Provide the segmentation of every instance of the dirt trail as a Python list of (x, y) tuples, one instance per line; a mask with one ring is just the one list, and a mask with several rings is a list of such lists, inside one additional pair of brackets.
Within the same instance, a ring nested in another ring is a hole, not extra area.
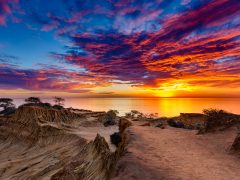
[(128, 147), (128, 151), (118, 164), (117, 169), (117, 177), (114, 179), (136, 179), (140, 180), (175, 179), (185, 179), (214, 180), (212, 179), (221, 180), (240, 180), (240, 159), (235, 156), (228, 153), (229, 148), (236, 136), (236, 132), (234, 128), (223, 132), (210, 133), (202, 135), (196, 135), (196, 131), (172, 128), (170, 127), (163, 129), (152, 127), (144, 127), (135, 125), (129, 128), (130, 143)]

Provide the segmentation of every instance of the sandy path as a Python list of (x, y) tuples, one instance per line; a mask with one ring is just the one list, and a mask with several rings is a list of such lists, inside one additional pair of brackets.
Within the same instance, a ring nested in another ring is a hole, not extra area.
[(236, 135), (236, 133), (234, 129), (223, 132), (213, 133), (215, 134), (196, 135), (196, 131), (172, 128), (162, 129), (151, 127), (134, 126), (129, 129), (130, 141), (128, 152), (120, 161), (118, 165), (118, 178), (114, 179), (137, 179), (141, 180), (174, 179), (182, 179), (220, 180), (240, 180), (240, 159), (227, 153), (228, 149)]

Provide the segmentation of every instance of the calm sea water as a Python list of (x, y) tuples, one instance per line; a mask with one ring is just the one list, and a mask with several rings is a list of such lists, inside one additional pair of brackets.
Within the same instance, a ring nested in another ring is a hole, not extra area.
[[(208, 108), (214, 108), (223, 109), (228, 111), (234, 113), (240, 114), (240, 98), (67, 98), (65, 104), (66, 107), (70, 107), (82, 109), (87, 109), (97, 111), (106, 111), (110, 109), (118, 110), (121, 115), (125, 115), (124, 114), (133, 110), (137, 110), (144, 113), (157, 113), (161, 116), (175, 116), (182, 112), (189, 113), (198, 112), (202, 112), (203, 109)], [(15, 103), (18, 105), (23, 103), (23, 99), (15, 99)], [(51, 100), (43, 99), (45, 101), (51, 102)]]

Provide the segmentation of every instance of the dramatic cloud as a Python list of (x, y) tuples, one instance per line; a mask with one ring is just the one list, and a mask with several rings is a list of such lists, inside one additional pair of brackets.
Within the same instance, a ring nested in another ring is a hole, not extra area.
[[(14, 86), (29, 89), (56, 89), (64, 91), (73, 91), (83, 88), (101, 87), (119, 82), (145, 88), (161, 88), (181, 83), (192, 87), (199, 86), (219, 87), (223, 85), (233, 88), (240, 88), (240, 18), (240, 2), (236, 0), (208, 0), (204, 1), (192, 0), (171, 0), (167, 1), (159, 0), (134, 0), (130, 1), (122, 0), (106, 0), (86, 1), (72, 0), (68, 1), (62, 0), (54, 0), (46, 4), (41, 1), (19, 1), (22, 13), (17, 17), (23, 19), (26, 25), (44, 32), (53, 32), (57, 38), (68, 40), (65, 53), (59, 52), (51, 53), (51, 58), (58, 63), (64, 63), (84, 70), (84, 73), (70, 72), (64, 70), (48, 69), (30, 70), (12, 69), (2, 66), (0, 84), (6, 87)], [(0, 3), (0, 24), (5, 24), (7, 16), (11, 14), (11, 8), (9, 1), (5, 0)], [(8, 83), (7, 79), (12, 78), (12, 82)]]
[(89, 74), (72, 72), (63, 69), (55, 68), (50, 68), (38, 70), (31, 69), (25, 70), (20, 69), (16, 66), (11, 66), (8, 64), (0, 64), (0, 89), (15, 89), (20, 88), (30, 90), (52, 90), (60, 92), (61, 91), (65, 91), (75, 93), (90, 92), (90, 89), (99, 86), (98, 82), (101, 82), (101, 86), (105, 86), (110, 85), (105, 76), (104, 80), (101, 76), (96, 77)]
[[(148, 86), (161, 86), (161, 83), (175, 79), (191, 79), (194, 77), (198, 79), (207, 75), (213, 77), (220, 75), (222, 82), (232, 84), (228, 79), (223, 78), (223, 71), (226, 75), (235, 73), (236, 81), (240, 72), (238, 65), (235, 70), (231, 68), (233, 62), (239, 65), (239, 59), (240, 55), (239, 48), (239, 36), (240, 34), (238, 30), (240, 21), (230, 22), (230, 18), (239, 16), (239, 1), (232, 1), (220, 0), (201, 5), (200, 7), (184, 12), (168, 16), (161, 24), (161, 28), (156, 32), (147, 32), (147, 30), (140, 33), (124, 34), (115, 31), (106, 33), (100, 33), (96, 34), (90, 33), (80, 33), (68, 36), (74, 43), (74, 48), (69, 50), (66, 55), (57, 55), (66, 62), (77, 65), (86, 69), (91, 72), (106, 75), (110, 75), (114, 78), (124, 81), (129, 81), (134, 84)], [(197, 81), (202, 83), (202, 85), (214, 85), (219, 83), (207, 83), (204, 81)], [(229, 20), (227, 28), (222, 26), (221, 22)], [(221, 61), (217, 60), (225, 57), (232, 61)], [(192, 85), (195, 82), (191, 80)]]

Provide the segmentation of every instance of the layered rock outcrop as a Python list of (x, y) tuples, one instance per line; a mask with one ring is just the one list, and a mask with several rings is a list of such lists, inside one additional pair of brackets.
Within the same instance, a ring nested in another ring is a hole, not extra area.
[(26, 142), (30, 144), (33, 144), (39, 141), (43, 142), (43, 139), (47, 139), (47, 138), (55, 136), (55, 137), (60, 139), (64, 137), (68, 136), (69, 139), (74, 138), (74, 135), (66, 134), (61, 127), (61, 123), (69, 123), (75, 120), (79, 120), (84, 116), (77, 114), (73, 113), (66, 110), (59, 110), (47, 109), (38, 107), (22, 106), (16, 112), (16, 113), (2, 121), (2, 126), (0, 126), (0, 137), (5, 138), (13, 139)]
[[(125, 133), (125, 129), (129, 126), (129, 122), (123, 119), (119, 123), (119, 133), (122, 140), (115, 152), (110, 150), (109, 146), (105, 139), (99, 135), (92, 141), (89, 142), (80, 135), (77, 131), (77, 126), (81, 126), (81, 121), (86, 122), (90, 115), (74, 113), (68, 110), (57, 110), (44, 108), (40, 107), (22, 106), (11, 116), (0, 118), (0, 179), (62, 179), (66, 180), (71, 179), (104, 180), (110, 179), (114, 170), (115, 164), (124, 151), (127, 140)], [(81, 127), (80, 129), (89, 128), (87, 127)]]
[(114, 169), (118, 160), (124, 153), (127, 142), (127, 137), (125, 132), (126, 128), (132, 124), (127, 120), (122, 118), (119, 123), (119, 132), (121, 139), (122, 139), (115, 152), (111, 152), (109, 146), (104, 138), (99, 135), (96, 136), (95, 140), (88, 143), (76, 157), (74, 157), (75, 160), (68, 164), (61, 170), (52, 176), (52, 180), (63, 180), (68, 179), (75, 180), (79, 179), (86, 180), (107, 180), (111, 178), (114, 172)]
[(220, 110), (211, 109), (209, 110), (205, 110), (208, 112), (204, 114), (198, 113), (181, 113), (180, 116), (171, 118), (167, 118), (167, 122), (170, 126), (178, 128), (183, 128), (188, 129), (199, 130), (199, 134), (207, 133), (208, 132), (212, 132), (220, 130), (223, 130), (233, 126), (236, 126), (240, 124), (240, 116), (235, 114), (233, 114)]
[(172, 118), (171, 117), (168, 121), (168, 124), (173, 127), (181, 128), (192, 129), (199, 129), (203, 127), (207, 119), (207, 116), (203, 114), (197, 113), (181, 113), (180, 116)]

